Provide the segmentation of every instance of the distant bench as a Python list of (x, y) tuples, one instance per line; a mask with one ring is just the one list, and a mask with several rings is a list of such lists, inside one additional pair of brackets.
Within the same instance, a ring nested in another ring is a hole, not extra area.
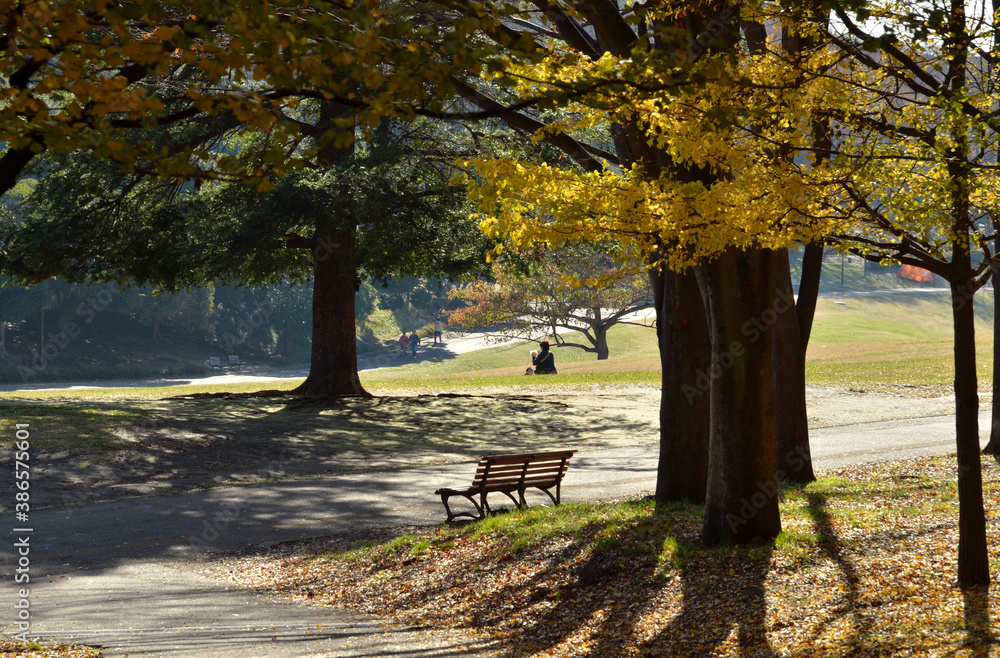
[[(475, 519), (481, 519), (492, 512), (487, 500), (487, 494), (497, 492), (502, 493), (512, 500), (519, 509), (526, 506), (524, 495), (527, 488), (536, 488), (546, 493), (556, 506), (560, 503), (561, 481), (568, 467), (569, 459), (576, 451), (556, 451), (548, 452), (484, 456), (480, 460), (471, 486), (459, 489), (447, 488), (438, 489), (435, 494), (440, 495), (448, 516), (447, 522), (452, 522), (455, 518), (465, 516)], [(453, 513), (449, 505), (449, 498), (455, 495), (462, 496), (470, 501), (478, 514), (469, 512)], [(555, 495), (551, 491), (554, 487)]]
[(219, 357), (209, 357), (209, 366), (214, 369), (236, 368), (241, 369), (245, 363), (241, 362), (238, 355), (229, 355), (228, 360), (228, 364), (224, 364)]

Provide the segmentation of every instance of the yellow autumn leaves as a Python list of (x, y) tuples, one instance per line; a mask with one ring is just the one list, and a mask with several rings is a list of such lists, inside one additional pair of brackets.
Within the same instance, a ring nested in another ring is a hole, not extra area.
[[(522, 96), (562, 89), (575, 91), (541, 139), (557, 129), (574, 136), (597, 127), (639, 130), (659, 163), (647, 168), (649, 160), (607, 165), (602, 173), (587, 173), (561, 162), (480, 159), (468, 162), (466, 182), (483, 209), (483, 228), (515, 248), (611, 235), (624, 236), (671, 268), (684, 269), (733, 246), (779, 248), (832, 235), (851, 235), (878, 240), (902, 231), (933, 244), (945, 245), (950, 228), (947, 198), (956, 182), (953, 162), (957, 148), (968, 154), (969, 166), (961, 179), (980, 213), (1000, 208), (1000, 183), (982, 154), (998, 147), (995, 127), (987, 122), (1000, 100), (986, 81), (995, 74), (980, 60), (968, 86), (948, 97), (931, 97), (907, 86), (891, 69), (851, 60), (831, 45), (794, 53), (783, 50), (778, 27), (814, 39), (820, 32), (815, 24), (794, 22), (788, 15), (755, 13), (767, 8), (746, 4), (743, 19), (765, 21), (770, 36), (762, 46), (748, 52), (746, 44), (718, 55), (682, 53), (669, 45), (616, 57), (607, 53), (596, 59), (554, 47), (542, 65), (512, 66), (506, 73)], [(941, 41), (915, 40), (898, 46), (901, 53), (941, 80), (948, 61), (934, 52)], [(677, 14), (667, 7), (659, 16), (654, 9), (643, 16), (649, 25), (661, 22), (667, 35)], [(890, 17), (903, 10), (888, 3), (871, 10)], [(883, 225), (871, 222), (864, 204), (885, 215)], [(827, 144), (817, 144), (818, 132), (827, 132)], [(860, 196), (848, 199), (846, 187)]]

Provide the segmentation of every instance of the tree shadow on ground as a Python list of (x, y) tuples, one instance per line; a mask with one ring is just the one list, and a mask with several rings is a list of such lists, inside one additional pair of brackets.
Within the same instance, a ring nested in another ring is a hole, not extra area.
[[(763, 542), (756, 546), (743, 549), (707, 549), (690, 545), (686, 549), (685, 565), (680, 574), (683, 606), (680, 613), (644, 646), (644, 656), (689, 655), (702, 651), (707, 655), (733, 641), (739, 648), (739, 654), (766, 657), (779, 655), (770, 646), (767, 634), (765, 588), (773, 547), (772, 542)], [(706, 555), (717, 550), (721, 555)], [(735, 641), (730, 639), (735, 630)]]
[[(655, 437), (656, 424), (622, 409), (601, 409), (598, 400), (570, 404), (557, 394), (438, 396), (432, 395), (329, 399), (322, 401), (251, 397), (179, 399), (63, 405), (31, 427), (41, 437), (67, 432), (67, 450), (51, 453), (46, 461), (47, 475), (32, 492), (42, 506), (143, 494), (142, 488), (154, 487), (156, 493), (282, 477), (381, 469), (478, 459), (483, 454), (561, 449), (594, 449), (634, 444), (637, 436)], [(74, 409), (98, 406), (110, 412), (95, 417), (93, 430), (114, 438), (97, 450), (72, 448)]]
[[(807, 505), (806, 509), (813, 522), (816, 532), (820, 539), (819, 545), (824, 555), (836, 565), (842, 575), (845, 586), (846, 600), (846, 608), (855, 617), (853, 625), (854, 632), (851, 638), (851, 649), (855, 652), (863, 651), (872, 630), (872, 620), (863, 613), (859, 598), (859, 588), (861, 579), (854, 564), (845, 552), (842, 542), (836, 532), (829, 511), (829, 501), (825, 495), (809, 491), (806, 495)], [(817, 635), (821, 632), (823, 625), (817, 627)]]
[(964, 618), (967, 635), (965, 647), (969, 649), (973, 658), (986, 658), (992, 654), (991, 647), (997, 644), (998, 640), (992, 634), (990, 620), (989, 591), (988, 587), (976, 587), (963, 590)]
[[(866, 575), (859, 571), (851, 554), (850, 546), (838, 536), (829, 510), (830, 506), (828, 498), (819, 492), (806, 492), (807, 510), (819, 539), (818, 546), (825, 557), (835, 564), (842, 578), (845, 602), (837, 608), (841, 611), (836, 618), (850, 617), (852, 632), (845, 644), (852, 655), (886, 655), (890, 653), (909, 651), (906, 637), (891, 637), (878, 627), (878, 601), (866, 600), (863, 584)], [(964, 610), (964, 622), (967, 635), (965, 645), (975, 657), (992, 655), (990, 647), (998, 642), (991, 632), (988, 588), (972, 588), (962, 591)], [(905, 538), (892, 532), (883, 532), (888, 547)], [(812, 639), (817, 639), (828, 625), (819, 623)], [(938, 528), (929, 526), (920, 532), (932, 533)], [(875, 538), (870, 538), (869, 543), (876, 544)]]
[[(742, 655), (777, 656), (767, 642), (765, 585), (774, 544), (766, 541), (751, 547), (707, 548), (698, 545), (701, 506), (676, 504), (657, 510), (623, 530), (598, 524), (590, 526), (562, 557), (578, 564), (569, 584), (556, 592), (556, 603), (547, 609), (524, 635), (506, 648), (506, 654), (519, 657), (545, 653), (563, 644), (587, 646), (587, 655), (606, 656), (620, 655), (630, 646), (629, 655), (654, 656), (709, 655), (722, 646), (735, 643)], [(660, 619), (656, 611), (665, 607), (676, 613)], [(635, 597), (636, 590), (645, 591), (643, 596)]]

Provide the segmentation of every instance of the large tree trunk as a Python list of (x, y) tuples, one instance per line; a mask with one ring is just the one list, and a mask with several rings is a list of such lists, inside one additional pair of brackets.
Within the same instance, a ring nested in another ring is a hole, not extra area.
[[(358, 373), (355, 316), (356, 293), (360, 285), (357, 275), (355, 252), (357, 220), (353, 206), (333, 209), (335, 214), (318, 219), (311, 244), (314, 267), (314, 279), (312, 313), (312, 338), (310, 372), (306, 380), (294, 392), (311, 396), (369, 396), (361, 385)], [(332, 141), (320, 149), (318, 156), (320, 164), (328, 166), (351, 155), (355, 143), (338, 146)], [(349, 115), (352, 109), (324, 100), (320, 105), (320, 127), (326, 129), (337, 119)]]
[(310, 372), (305, 382), (296, 389), (297, 393), (313, 396), (368, 396), (358, 377), (355, 318), (355, 297), (358, 285), (354, 259), (354, 236), (352, 231), (339, 231), (323, 238), (317, 235), (314, 253), (314, 279), (312, 317), (312, 342)]
[(805, 483), (815, 481), (811, 462), (806, 401), (804, 351), (800, 349), (800, 330), (794, 297), (787, 249), (778, 253), (778, 283), (775, 304), (776, 320), (774, 324), (772, 366), (775, 387), (777, 480)]
[(657, 327), (662, 373), (660, 416), (660, 446), (655, 497), (658, 502), (685, 500), (701, 503), (705, 500), (709, 450), (709, 377), (710, 351), (704, 307), (695, 277), (692, 273), (654, 272), (651, 275), (656, 303)]
[(774, 538), (781, 530), (776, 480), (774, 394), (771, 359), (777, 259), (776, 252), (757, 249), (737, 250), (729, 247), (718, 259), (697, 269), (699, 284), (706, 305), (712, 350), (712, 362), (709, 373), (711, 384), (710, 454), (702, 542), (711, 546), (746, 543), (758, 538)]

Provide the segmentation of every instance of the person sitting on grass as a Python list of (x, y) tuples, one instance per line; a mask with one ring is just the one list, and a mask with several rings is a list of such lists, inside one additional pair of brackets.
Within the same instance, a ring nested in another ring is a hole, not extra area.
[(534, 372), (536, 375), (547, 374), (558, 374), (554, 364), (554, 358), (552, 354), (549, 350), (549, 343), (546, 341), (539, 342), (540, 350), (537, 355), (533, 355), (532, 359), (532, 363), (534, 367)]

